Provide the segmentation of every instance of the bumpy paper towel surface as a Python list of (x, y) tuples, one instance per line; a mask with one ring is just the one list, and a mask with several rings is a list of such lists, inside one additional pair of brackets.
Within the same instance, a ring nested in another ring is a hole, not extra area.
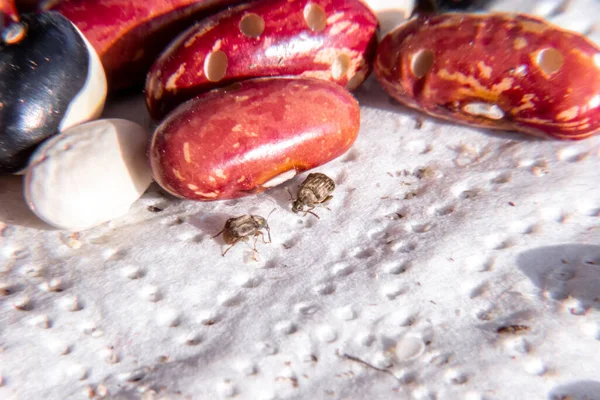
[[(286, 186), (294, 191), (306, 173), (264, 194), (235, 201), (196, 203), (166, 198), (154, 187), (123, 218), (74, 236), (49, 229), (35, 219), (22, 202), (20, 177), (0, 178), (1, 257), (0, 282), (0, 399), (83, 399), (88, 397), (123, 399), (600, 399), (600, 136), (579, 142), (540, 141), (517, 134), (484, 131), (423, 118), (397, 105), (370, 79), (356, 94), (363, 108), (360, 139), (346, 155), (318, 169), (335, 179), (337, 187), (329, 207), (316, 209), (321, 218), (291, 214)], [(596, 1), (550, 1), (494, 3), (492, 9), (532, 12), (600, 40), (600, 3)], [(259, 261), (253, 261), (250, 247), (240, 243), (222, 258), (223, 242), (212, 239), (229, 217), (247, 213), (266, 215), (273, 209), (269, 222), (274, 243), (258, 243)], [(141, 98), (113, 103), (104, 113), (149, 124)]]

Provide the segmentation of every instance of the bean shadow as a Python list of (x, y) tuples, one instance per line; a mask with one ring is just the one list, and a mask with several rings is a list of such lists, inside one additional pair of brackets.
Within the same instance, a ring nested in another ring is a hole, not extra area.
[(394, 112), (400, 115), (412, 115), (416, 117), (423, 114), (406, 107), (401, 104), (387, 93), (384, 90), (375, 78), (373, 73), (371, 76), (356, 89), (353, 93), (355, 97), (361, 106), (366, 106), (380, 110)]
[(140, 92), (131, 92), (125, 93), (112, 94), (107, 100), (106, 105), (103, 111), (101, 118), (122, 118), (139, 124), (150, 132), (153, 132), (157, 125), (150, 116), (146, 106), (143, 94)]
[(600, 382), (589, 380), (578, 381), (559, 386), (555, 388), (549, 393), (548, 400), (562, 400), (566, 399), (573, 400), (600, 400)]
[[(220, 232), (224, 227), (227, 220), (233, 216), (228, 214), (222, 213), (213, 213), (207, 214), (202, 212), (192, 216), (188, 219), (188, 223), (198, 229), (204, 234), (212, 238)], [(221, 243), (222, 243), (222, 239), (219, 239)]]
[(521, 253), (517, 259), (518, 266), (529, 279), (541, 290), (547, 292), (550, 297), (556, 300), (561, 300), (570, 296), (579, 300), (585, 308), (593, 307), (600, 310), (600, 245), (565, 244), (561, 245), (542, 247)]
[(4, 176), (0, 177), (0, 221), (8, 225), (12, 225), (43, 230), (56, 230), (38, 218), (29, 208), (26, 203), (23, 193), (23, 176), (12, 175), (14, 176)]
[(305, 178), (304, 174), (302, 177), (292, 179), (284, 184), (269, 190), (265, 194), (269, 196), (279, 207), (281, 212), (285, 213), (290, 212), (291, 214), (291, 205), (293, 201), (292, 197), (296, 196), (300, 185)]
[(152, 182), (148, 188), (140, 198), (146, 200), (153, 202), (155, 206), (160, 208), (162, 211), (166, 211), (168, 208), (176, 206), (188, 200), (186, 200), (175, 196), (167, 192), (155, 182)]

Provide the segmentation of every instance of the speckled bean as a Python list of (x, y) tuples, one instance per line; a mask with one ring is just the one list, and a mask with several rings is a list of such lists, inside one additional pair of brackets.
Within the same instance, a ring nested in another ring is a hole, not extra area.
[(257, 2), (240, 6), (205, 19), (179, 36), (162, 54), (150, 70), (146, 85), (146, 101), (152, 116), (158, 120), (179, 104), (199, 93), (243, 79), (258, 77), (289, 75), (319, 78), (335, 82), (352, 90), (362, 83), (370, 72), (376, 48), (377, 19), (371, 10), (359, 0), (276, 0)]
[(600, 130), (600, 48), (581, 35), (560, 29), (541, 19), (519, 14), (467, 14), (449, 13), (410, 20), (386, 36), (379, 46), (375, 66), (377, 79), (386, 91), (404, 105), (415, 108), (433, 116), (474, 126), (518, 131), (539, 136), (573, 140), (586, 138)]
[(241, 3), (246, 0), (102, 0), (95, 1), (85, 0), (47, 0), (41, 8), (54, 10), (64, 15), (79, 28), (99, 54), (108, 79), (109, 90), (113, 91), (138, 85), (142, 86), (148, 70), (161, 51), (182, 31), (198, 20), (220, 10), (232, 5)]
[(223, 89), (216, 89), (192, 99), (176, 108), (157, 128), (153, 137), (150, 154), (153, 177), (164, 189), (176, 196), (188, 199), (204, 201), (238, 198), (263, 191), (292, 178), (297, 174), (328, 162), (343, 154), (354, 142), (358, 134), (360, 115), (358, 104), (351, 94), (342, 87), (327, 81), (309, 78), (264, 78), (245, 81)]

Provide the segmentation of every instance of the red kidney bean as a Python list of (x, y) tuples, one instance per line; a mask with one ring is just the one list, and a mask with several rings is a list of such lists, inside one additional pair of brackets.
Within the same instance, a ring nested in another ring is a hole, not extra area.
[(193, 96), (213, 88), (248, 78), (289, 75), (314, 77), (333, 81), (351, 90), (357, 87), (369, 75), (376, 48), (377, 19), (372, 11), (359, 0), (273, 0), (243, 5), (205, 19), (179, 36), (163, 53), (150, 70), (146, 85), (146, 101), (151, 114), (155, 119), (159, 119), (179, 104)]
[(292, 178), (297, 174), (328, 162), (343, 154), (354, 142), (359, 131), (360, 113), (358, 104), (351, 94), (342, 87), (327, 81), (311, 78), (263, 78), (244, 81), (222, 89), (216, 89), (192, 99), (176, 108), (156, 129), (151, 145), (150, 158), (154, 178), (164, 189), (176, 196), (193, 200), (207, 201), (238, 198), (263, 191)]
[(586, 138), (600, 130), (600, 48), (581, 35), (561, 29), (537, 18), (516, 14), (460, 14), (450, 13), (413, 19), (402, 25), (385, 37), (380, 44), (374, 68), (378, 81), (389, 94), (403, 104), (433, 116), (474, 126), (518, 131), (539, 136), (576, 140)]

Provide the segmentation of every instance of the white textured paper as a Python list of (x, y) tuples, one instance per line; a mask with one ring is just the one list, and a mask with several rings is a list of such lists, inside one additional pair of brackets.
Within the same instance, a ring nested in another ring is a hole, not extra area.
[[(49, 229), (30, 214), (22, 198), (21, 176), (0, 178), (0, 392), (0, 399), (186, 399), (600, 399), (600, 136), (579, 142), (543, 141), (518, 134), (484, 131), (437, 121), (397, 106), (371, 78), (356, 94), (362, 109), (361, 132), (354, 147), (339, 159), (317, 169), (335, 179), (337, 187), (329, 207), (316, 209), (321, 218), (292, 214), (286, 186), (294, 192), (306, 173), (266, 193), (234, 201), (198, 203), (164, 197), (155, 186), (136, 203), (128, 215), (76, 236)], [(275, 209), (269, 220), (273, 244), (258, 243), (259, 261), (253, 261), (251, 247), (240, 243), (222, 258), (223, 241), (211, 238), (229, 217), (247, 213), (265, 216)], [(531, 2), (522, 8), (599, 38), (599, 1)], [(128, 118), (149, 125), (141, 98), (111, 104), (104, 116)], [(508, 1), (493, 6), (504, 11), (524, 2)]]

